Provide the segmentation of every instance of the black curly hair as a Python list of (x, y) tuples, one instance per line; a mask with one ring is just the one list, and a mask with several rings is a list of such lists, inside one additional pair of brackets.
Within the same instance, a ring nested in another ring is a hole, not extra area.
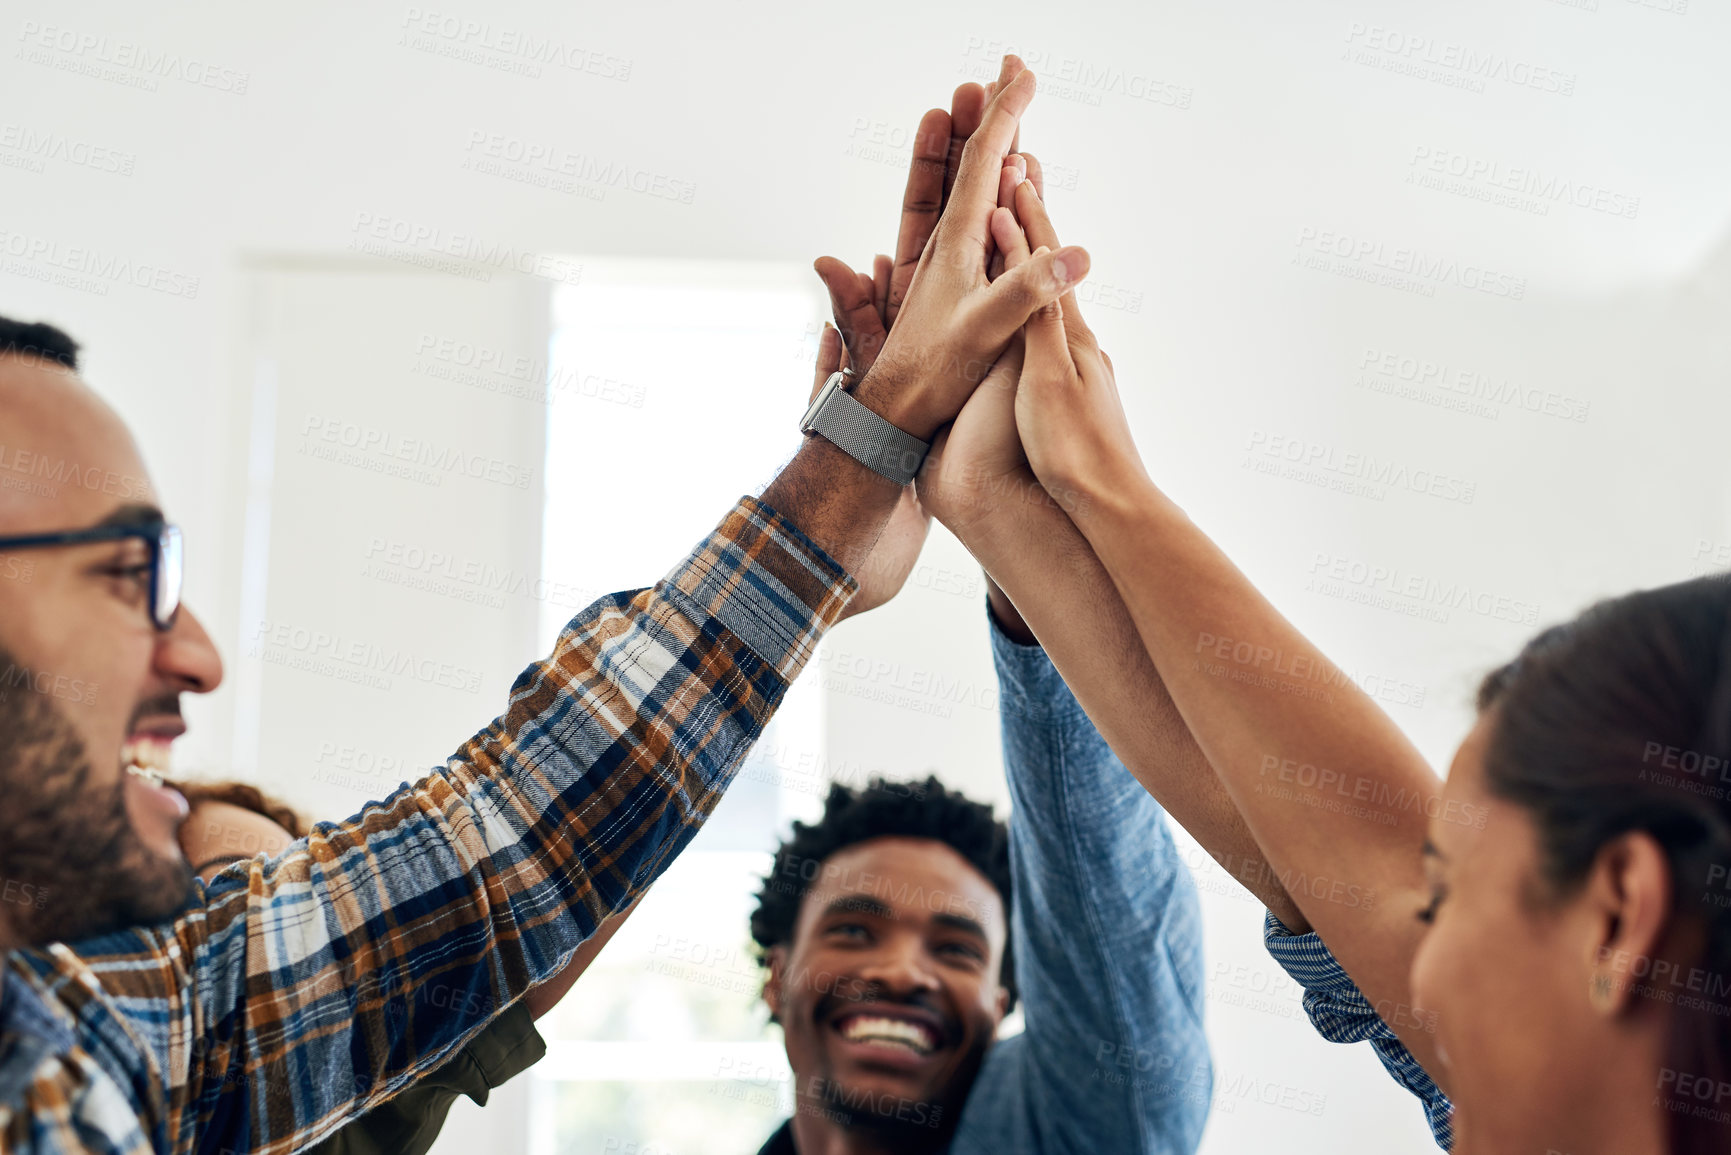
[[(767, 963), (769, 949), (791, 942), (803, 900), (817, 874), (815, 867), (842, 849), (879, 837), (925, 838), (950, 846), (992, 883), (1009, 911), (1012, 896), (1007, 827), (993, 815), (992, 808), (945, 787), (935, 776), (923, 781), (895, 782), (876, 776), (859, 790), (832, 783), (821, 820), (814, 824), (794, 821), (792, 836), (779, 847), (749, 924), (761, 961)], [(1010, 939), (1006, 937), (1000, 982), (1009, 994), (1009, 1006), (1014, 1007), (1017, 995)]]
[(34, 357), (56, 363), (71, 371), (78, 368), (78, 343), (60, 329), (42, 322), (26, 323), (0, 316), (0, 354), (9, 353)]

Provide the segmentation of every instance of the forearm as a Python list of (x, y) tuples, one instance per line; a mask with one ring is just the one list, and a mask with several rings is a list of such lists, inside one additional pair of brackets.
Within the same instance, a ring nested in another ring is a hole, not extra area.
[[(903, 488), (877, 475), (821, 437), (808, 437), (798, 452), (767, 489), (762, 500), (824, 550), (837, 565), (851, 572), (863, 566), (903, 492)], [(609, 916), (581, 946), (563, 969), (525, 996), (534, 1016), (540, 1018), (565, 995), (635, 908), (635, 901), (627, 908)]]
[[(1020, 641), (1018, 624), (1040, 642), (1105, 739), (1136, 778), (1218, 863), (1289, 926), (1308, 925), (1264, 857), (1243, 818), (1189, 731), (1141, 641), (1126, 606), (1094, 551), (1061, 508), (1036, 500), (996, 511), (965, 527), (963, 541), (999, 588), (991, 602), (1009, 636)], [(1017, 617), (1006, 621), (1005, 608)]]
[[(250, 1079), (225, 1095), (244, 1096), (256, 1076), (307, 1089), (283, 1110), (253, 1124), (252, 1139), (299, 1147), (419, 1078), (534, 987), (556, 977), (583, 941), (645, 890), (695, 834), (852, 591), (851, 579), (773, 509), (748, 498), (654, 588), (603, 598), (572, 618), (547, 658), (528, 667), (513, 685), (507, 709), (434, 772), (343, 823), (318, 823), (305, 841), (274, 860), (254, 860), (249, 877), (221, 876), (196, 916), (175, 924), (185, 957), (198, 959), (197, 1007), (179, 998), (177, 1029), (206, 1046), (176, 1058), (167, 1080), (193, 1097), (243, 1068)], [(306, 1081), (301, 1073), (352, 1070), (355, 1078)], [(404, 1011), (432, 999), (447, 1014), (415, 1016)], [(356, 1038), (382, 1040), (356, 1068)], [(343, 1023), (343, 1030), (301, 1031), (303, 1022)], [(288, 964), (259, 954), (286, 942)], [(273, 981), (263, 987), (240, 980), (267, 970)]]
[[(1421, 850), (1441, 785), (1416, 749), (1371, 699), (1309, 643), (1187, 517), (1152, 486), (1121, 486), (1091, 503), (1080, 524), (1113, 579), (1155, 664), (1181, 714), (1276, 870), (1306, 883), (1288, 888), (1307, 917), (1378, 1009), (1408, 1004), (1408, 974), (1421, 927), (1411, 915), (1422, 903)], [(1429, 1067), (1429, 1036), (1403, 1032), (1403, 1038)]]
[(804, 533), (846, 572), (857, 573), (864, 565), (905, 489), (878, 475), (820, 436), (808, 436), (795, 456), (765, 490), (762, 500)]

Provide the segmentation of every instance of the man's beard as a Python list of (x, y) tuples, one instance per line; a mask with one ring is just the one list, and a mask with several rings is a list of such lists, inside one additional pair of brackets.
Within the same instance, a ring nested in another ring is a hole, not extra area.
[[(903, 1153), (942, 1150), (952, 1135), (993, 1039), (988, 1032), (972, 1041), (944, 1083), (928, 1088), (928, 1097), (916, 1099), (848, 1086), (835, 1079), (828, 1060), (820, 1060), (820, 1074), (796, 1098), (796, 1112), (819, 1115), (842, 1128), (873, 1133), (886, 1148)], [(821, 1023), (833, 1018), (835, 1005), (846, 1000), (832, 994), (819, 1000), (812, 1018)], [(897, 1000), (887, 999), (876, 1000), (888, 1005)]]
[[(130, 823), (123, 775), (110, 787), (95, 785), (89, 756), (70, 722), (49, 697), (23, 685), (0, 686), (0, 922), (19, 946), (78, 940), (130, 926), (158, 924), (180, 911), (192, 894), (192, 873), (184, 860), (164, 858), (148, 850)], [(22, 668), (0, 647), (0, 667)]]
[(951, 1135), (959, 1111), (939, 1102), (915, 1100), (845, 1087), (832, 1078), (825, 1077), (816, 1104), (796, 1104), (796, 1110), (820, 1113), (843, 1129), (872, 1132), (890, 1149), (905, 1152), (932, 1151), (941, 1148)]

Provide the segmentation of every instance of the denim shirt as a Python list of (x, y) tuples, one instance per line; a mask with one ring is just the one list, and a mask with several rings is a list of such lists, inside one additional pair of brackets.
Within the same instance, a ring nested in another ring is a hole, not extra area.
[[(1197, 890), (1171, 839), (1164, 811), (1112, 753), (1043, 650), (1011, 642), (993, 623), (991, 635), (999, 686), (1004, 757), (1012, 804), (1009, 823), (1013, 897), (1009, 927), (1026, 1030), (992, 1045), (962, 1112), (947, 1155), (1190, 1155), (1198, 1146), (1212, 1096), (1212, 1065), (1203, 1026), (1205, 983)], [(793, 1155), (790, 1129), (784, 1124), (759, 1155)]]
[(1010, 927), (1026, 1030), (993, 1046), (961, 1114), (952, 1155), (1056, 1155), (1077, 1152), (1129, 1155), (1189, 1155), (1199, 1144), (1212, 1095), (1212, 1065), (1203, 1023), (1205, 983), (1200, 912), (1195, 884), (1173, 845), (1164, 810), (1114, 755), (1040, 646), (1016, 645), (993, 624), (991, 634), (999, 685), (1004, 756), (1012, 807), (1009, 821), (1013, 895)]
[(1420, 1100), (1437, 1143), (1445, 1152), (1452, 1147), (1452, 1103), (1380, 1016), (1316, 933), (1294, 934), (1270, 911), (1265, 922), (1265, 944), (1271, 955), (1304, 990), (1303, 1006), (1315, 1029), (1328, 1041), (1340, 1043), (1370, 1042), (1376, 1055), (1391, 1076)]

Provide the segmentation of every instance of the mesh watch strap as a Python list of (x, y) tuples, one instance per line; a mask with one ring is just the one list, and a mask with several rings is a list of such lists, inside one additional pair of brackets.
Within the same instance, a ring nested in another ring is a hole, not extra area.
[(815, 432), (873, 471), (901, 485), (906, 485), (916, 477), (929, 449), (929, 444), (897, 428), (853, 397), (846, 389), (846, 373), (838, 372), (831, 375), (808, 410), (800, 426), (802, 432)]

